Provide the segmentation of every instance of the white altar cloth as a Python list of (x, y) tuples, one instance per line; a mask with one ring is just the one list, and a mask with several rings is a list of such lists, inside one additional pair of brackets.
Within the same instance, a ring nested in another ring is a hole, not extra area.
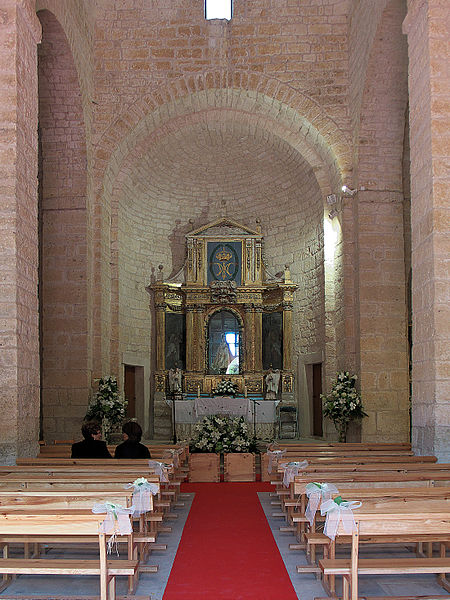
[[(175, 401), (175, 419), (176, 423), (195, 423), (201, 420), (204, 416), (218, 414), (225, 414), (231, 416), (244, 416), (249, 423), (253, 422), (253, 401), (247, 398), (217, 397), (212, 398), (197, 398), (193, 400), (179, 400)], [(274, 423), (276, 420), (276, 408), (279, 402), (278, 400), (273, 401), (260, 399), (256, 401), (256, 423)], [(166, 401), (168, 405), (172, 406), (172, 400), (168, 399)]]

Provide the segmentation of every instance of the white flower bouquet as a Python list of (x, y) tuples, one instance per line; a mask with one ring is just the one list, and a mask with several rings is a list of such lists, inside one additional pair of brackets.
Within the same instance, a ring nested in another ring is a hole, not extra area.
[(109, 436), (113, 427), (121, 424), (125, 418), (126, 412), (127, 401), (119, 394), (117, 381), (115, 377), (108, 376), (100, 379), (97, 391), (88, 408), (85, 418), (85, 420), (92, 420), (99, 421), (102, 425), (103, 434), (107, 441), (109, 441)]
[(250, 436), (248, 425), (243, 417), (229, 417), (215, 415), (206, 417), (194, 427), (195, 434), (190, 444), (190, 452), (212, 452), (219, 453), (252, 452), (256, 451), (256, 445), (254, 441)]
[(213, 391), (212, 390), (213, 395), (219, 396), (234, 396), (237, 392), (238, 386), (231, 381), (231, 379), (226, 380), (222, 380)]
[(338, 432), (340, 442), (345, 442), (349, 423), (353, 420), (360, 419), (368, 415), (364, 411), (360, 395), (356, 387), (357, 375), (352, 375), (347, 371), (342, 371), (337, 374), (336, 379), (332, 386), (330, 393), (326, 395), (322, 394), (321, 397), (324, 402), (323, 407), (324, 407), (323, 414), (332, 420)]

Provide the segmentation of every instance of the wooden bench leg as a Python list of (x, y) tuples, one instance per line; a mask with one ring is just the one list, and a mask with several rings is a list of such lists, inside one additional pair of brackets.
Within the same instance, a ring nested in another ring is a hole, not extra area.
[(108, 600), (116, 600), (116, 577), (112, 577), (109, 579), (108, 586)]
[(342, 596), (343, 600), (349, 600), (350, 596), (350, 584), (349, 577), (346, 575), (343, 576), (342, 587)]
[[(5, 574), (2, 577), (2, 582), (0, 586), (0, 592), (7, 588), (13, 580), (13, 576)], [(9, 556), (9, 548), (7, 543), (5, 543), (2, 548), (2, 552), (3, 558), (7, 559)]]
[[(438, 575), (438, 580), (440, 585), (448, 592), (450, 592), (450, 583), (447, 579), (447, 574), (443, 573)], [(445, 542), (441, 542), (440, 545), (440, 557), (442, 558), (446, 558), (446, 551), (447, 543)]]

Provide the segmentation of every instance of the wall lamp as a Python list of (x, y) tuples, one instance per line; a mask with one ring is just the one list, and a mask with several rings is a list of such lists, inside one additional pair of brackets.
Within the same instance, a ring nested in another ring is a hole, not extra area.
[(352, 196), (359, 190), (355, 189), (351, 190), (348, 186), (344, 185), (343, 185), (341, 189), (344, 195)]

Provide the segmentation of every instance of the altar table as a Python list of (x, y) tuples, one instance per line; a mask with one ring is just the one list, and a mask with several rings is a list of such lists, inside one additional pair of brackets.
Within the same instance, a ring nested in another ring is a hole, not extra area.
[[(178, 423), (195, 423), (201, 420), (205, 416), (219, 414), (231, 416), (244, 416), (248, 422), (253, 422), (253, 401), (248, 398), (239, 398), (216, 396), (218, 397), (204, 398), (204, 397), (186, 400), (181, 400), (175, 401), (175, 421)], [(279, 401), (258, 399), (255, 404), (256, 412), (256, 423), (274, 423), (276, 420), (276, 407)], [(172, 400), (167, 400), (167, 404), (171, 404)]]

